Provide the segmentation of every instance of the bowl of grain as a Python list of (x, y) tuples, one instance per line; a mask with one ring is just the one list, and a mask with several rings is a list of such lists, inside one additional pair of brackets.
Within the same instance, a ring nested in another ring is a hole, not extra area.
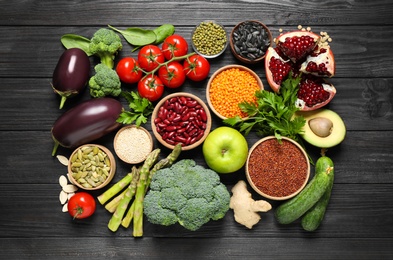
[(85, 190), (97, 190), (106, 186), (114, 177), (116, 170), (116, 161), (111, 151), (104, 146), (96, 144), (85, 144), (75, 149), (71, 155), (68, 164), (68, 171), (70, 182), (71, 182), (78, 187)]
[(163, 145), (172, 150), (179, 142), (182, 146), (182, 150), (191, 150), (203, 143), (210, 131), (211, 127), (211, 114), (206, 104), (197, 96), (186, 92), (176, 92), (161, 99), (157, 104), (152, 114), (151, 125), (155, 138)]
[(240, 61), (244, 63), (250, 64), (254, 64), (262, 61), (265, 57), (266, 52), (268, 48), (272, 45), (273, 41), (272, 35), (268, 27), (264, 24), (258, 21), (254, 20), (248, 20), (239, 23), (233, 28), (230, 34), (229, 41), (230, 48), (233, 55)]
[(153, 148), (153, 142), (151, 134), (144, 128), (140, 126), (133, 125), (129, 125), (123, 127), (119, 129), (115, 136), (113, 144), (116, 155), (124, 162), (130, 164), (137, 164), (143, 162), (147, 157)]
[(206, 89), (206, 96), (208, 104), (213, 113), (222, 119), (231, 118), (237, 116), (244, 118), (248, 115), (239, 109), (239, 103), (244, 102), (256, 103), (255, 91), (263, 90), (263, 84), (259, 76), (252, 70), (245, 66), (233, 64), (225, 66), (215, 71), (208, 81)]
[(203, 21), (195, 27), (192, 33), (191, 40), (192, 47), (196, 53), (206, 58), (215, 58), (221, 55), (226, 49), (228, 45), (228, 38), (225, 27), (215, 21), (211, 20)]
[(280, 142), (275, 136), (269, 136), (261, 139), (254, 144), (250, 149), (246, 164), (246, 177), (251, 187), (259, 194), (271, 200), (287, 200), (297, 195), (306, 185), (309, 179), (310, 173), (310, 165), (308, 157), (303, 148), (294, 140), (283, 136)]

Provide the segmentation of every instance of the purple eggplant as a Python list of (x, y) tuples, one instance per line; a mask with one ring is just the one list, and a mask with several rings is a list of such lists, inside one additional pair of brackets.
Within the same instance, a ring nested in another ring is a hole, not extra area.
[(118, 128), (121, 124), (116, 121), (123, 109), (121, 103), (115, 99), (107, 97), (103, 98), (90, 99), (81, 103), (67, 111), (56, 120), (51, 130), (53, 140), (56, 142), (52, 152), (53, 157), (56, 153), (57, 149), (59, 145), (68, 148), (73, 148), (100, 138)]
[(90, 61), (88, 55), (82, 50), (78, 48), (71, 48), (66, 50), (65, 50), (59, 59), (52, 76), (52, 87), (55, 92), (61, 96), (60, 109), (62, 108), (67, 98), (74, 96), (80, 93), (85, 87), (87, 83), (90, 76)]

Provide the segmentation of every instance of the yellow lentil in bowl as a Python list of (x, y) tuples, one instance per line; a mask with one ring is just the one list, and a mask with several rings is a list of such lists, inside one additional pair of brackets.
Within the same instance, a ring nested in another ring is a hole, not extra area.
[(263, 89), (263, 83), (256, 73), (247, 67), (239, 65), (227, 65), (216, 71), (209, 80), (206, 90), (206, 95), (208, 103), (212, 111), (219, 117), (223, 119), (239, 116), (243, 118), (247, 117), (247, 114), (241, 111), (238, 104), (245, 101), (251, 103), (256, 102), (255, 92)]
[(121, 128), (117, 133), (114, 139), (114, 148), (117, 156), (123, 161), (130, 164), (136, 164), (144, 161), (153, 148), (153, 143), (151, 135), (145, 128), (138, 126), (134, 125), (130, 125)]

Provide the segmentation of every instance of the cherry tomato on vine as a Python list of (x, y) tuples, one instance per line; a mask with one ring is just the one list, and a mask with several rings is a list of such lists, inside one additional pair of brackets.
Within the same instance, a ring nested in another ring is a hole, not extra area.
[(134, 58), (130, 57), (126, 57), (121, 59), (118, 63), (116, 67), (116, 71), (121, 81), (125, 83), (132, 84), (138, 82), (142, 77), (142, 71), (140, 68), (138, 63)]
[(143, 47), (139, 50), (138, 57), (138, 62), (141, 68), (146, 71), (149, 72), (160, 66), (158, 65), (165, 62), (165, 58), (159, 47), (155, 45), (147, 45)]
[(183, 66), (179, 62), (175, 61), (171, 61), (173, 62), (169, 62), (166, 66), (161, 66), (158, 71), (158, 75), (161, 80), (166, 87), (173, 88), (177, 88), (181, 86), (185, 81), (186, 77)]
[(153, 102), (159, 99), (163, 94), (164, 90), (164, 86), (162, 82), (158, 76), (150, 74), (140, 80), (137, 87), (139, 93), (142, 97), (146, 98), (150, 101)]
[(167, 37), (164, 41), (162, 45), (162, 51), (166, 59), (166, 60), (170, 60), (173, 57), (178, 57), (186, 55), (188, 51), (188, 43), (182, 36), (175, 34), (172, 35)]
[(205, 79), (208, 75), (210, 71), (210, 64), (207, 59), (200, 55), (196, 54), (190, 57), (186, 59), (185, 59), (183, 64), (186, 77), (194, 81), (201, 81)]
[(75, 219), (82, 219), (86, 218), (90, 216), (94, 213), (96, 208), (96, 204), (95, 200), (93, 196), (86, 192), (77, 192), (69, 199), (67, 207), (68, 209), (69, 214)]

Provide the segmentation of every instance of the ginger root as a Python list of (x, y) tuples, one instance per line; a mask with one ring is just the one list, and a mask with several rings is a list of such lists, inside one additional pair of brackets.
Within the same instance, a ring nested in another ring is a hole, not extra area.
[(233, 195), (230, 200), (230, 208), (234, 210), (234, 217), (236, 222), (245, 226), (250, 229), (256, 224), (258, 223), (261, 218), (258, 212), (267, 212), (272, 208), (271, 204), (266, 201), (262, 200), (257, 201), (252, 198), (251, 194), (247, 189), (247, 185), (245, 181), (240, 180), (231, 190)]

